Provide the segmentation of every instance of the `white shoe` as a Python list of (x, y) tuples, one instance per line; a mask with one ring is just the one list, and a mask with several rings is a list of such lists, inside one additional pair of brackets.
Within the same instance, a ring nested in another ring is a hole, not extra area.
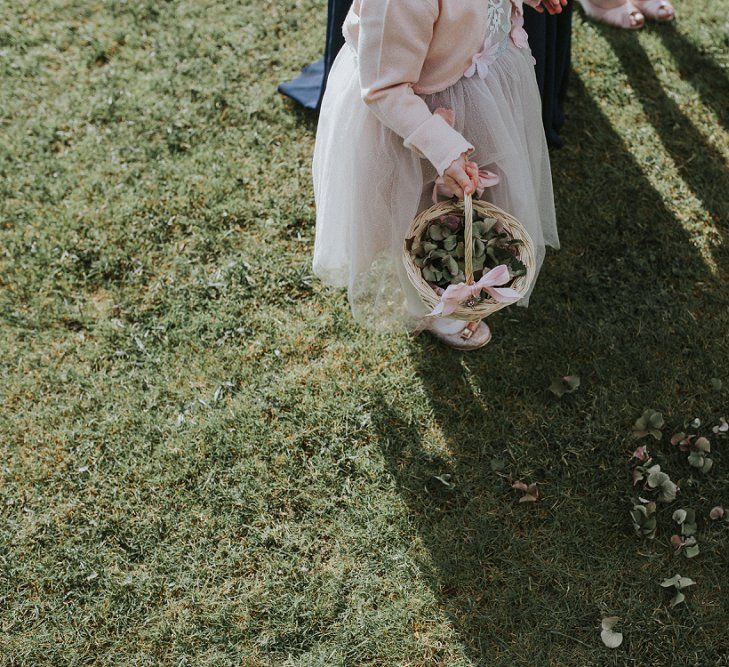
[(483, 347), (489, 343), (492, 337), (490, 329), (483, 321), (467, 323), (461, 330), (454, 333), (447, 333), (441, 330), (443, 328), (438, 326), (438, 322), (437, 318), (427, 318), (422, 322), (422, 327), (415, 332), (416, 335), (423, 331), (428, 331), (435, 337), (445, 344), (454, 349), (465, 351), (473, 350)]

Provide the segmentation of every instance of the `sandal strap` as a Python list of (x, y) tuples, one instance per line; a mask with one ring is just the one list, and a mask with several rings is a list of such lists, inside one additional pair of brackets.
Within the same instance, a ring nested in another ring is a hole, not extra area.
[(461, 340), (469, 340), (477, 330), (480, 323), (480, 320), (475, 322), (471, 322), (467, 323), (460, 333)]

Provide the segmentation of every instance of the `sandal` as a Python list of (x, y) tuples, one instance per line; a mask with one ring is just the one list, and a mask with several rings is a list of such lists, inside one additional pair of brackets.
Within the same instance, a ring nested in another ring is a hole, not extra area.
[(661, 22), (669, 22), (675, 20), (675, 11), (671, 3), (666, 0), (633, 0), (634, 3), (638, 10), (648, 18), (654, 20)]
[(492, 337), (490, 329), (482, 320), (478, 322), (470, 322), (459, 332), (449, 334), (438, 331), (435, 327), (426, 325), (419, 331), (426, 330), (430, 332), (433, 336), (453, 349), (465, 351), (477, 349), (483, 347), (489, 343)]
[[(598, 6), (590, 0), (580, 0), (580, 3), (586, 15), (593, 20), (604, 23), (611, 26), (630, 30), (637, 30), (644, 26), (645, 18), (643, 15), (630, 0), (626, 0), (623, 4), (613, 8), (605, 9)], [(655, 0), (657, 2), (663, 1), (661, 0)], [(647, 0), (650, 2), (654, 0)]]

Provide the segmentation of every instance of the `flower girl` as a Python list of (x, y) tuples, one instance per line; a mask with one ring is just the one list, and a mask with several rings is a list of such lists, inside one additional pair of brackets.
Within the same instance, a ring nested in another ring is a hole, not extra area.
[[(344, 24), (345, 45), (332, 67), (320, 114), (313, 164), (314, 185), (317, 213), (313, 271), (327, 284), (347, 288), (353, 315), (365, 325), (377, 328), (400, 321), (413, 331), (427, 329), (448, 344), (463, 349), (480, 347), (491, 338), (485, 323), (468, 323), (430, 316), (406, 277), (400, 258), (405, 236), (412, 219), (443, 191), (460, 197), (477, 192), (479, 170), (492, 172), (497, 183), (480, 192), (493, 203), (515, 216), (526, 227), (537, 249), (537, 269), (542, 263), (546, 245), (558, 247), (550, 168), (532, 59), (523, 25), (522, 0), (355, 0)], [(528, 0), (535, 8), (557, 14), (566, 0)]]

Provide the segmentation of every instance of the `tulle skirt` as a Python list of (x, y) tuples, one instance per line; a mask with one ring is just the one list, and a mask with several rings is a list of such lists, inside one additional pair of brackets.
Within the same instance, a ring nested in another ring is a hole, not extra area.
[[(427, 312), (408, 280), (401, 261), (403, 242), (412, 219), (430, 205), (436, 172), (433, 166), (403, 145), (403, 139), (382, 124), (361, 99), (355, 52), (345, 45), (331, 69), (320, 114), (313, 163), (313, 176), (317, 215), (313, 265), (315, 274), (327, 285), (347, 288), (354, 318), (369, 328), (384, 329), (399, 324), (413, 329)], [(549, 157), (541, 119), (540, 101), (530, 52), (510, 44), (484, 77), (464, 78), (441, 92), (422, 97), (432, 111), (440, 107), (455, 111), (455, 126), (476, 149), (470, 159), (500, 175), (500, 184), (486, 190), (483, 197), (521, 220), (535, 243), (539, 267), (543, 260), (546, 246), (559, 247), (555, 216)], [(528, 294), (518, 305), (528, 305)]]

